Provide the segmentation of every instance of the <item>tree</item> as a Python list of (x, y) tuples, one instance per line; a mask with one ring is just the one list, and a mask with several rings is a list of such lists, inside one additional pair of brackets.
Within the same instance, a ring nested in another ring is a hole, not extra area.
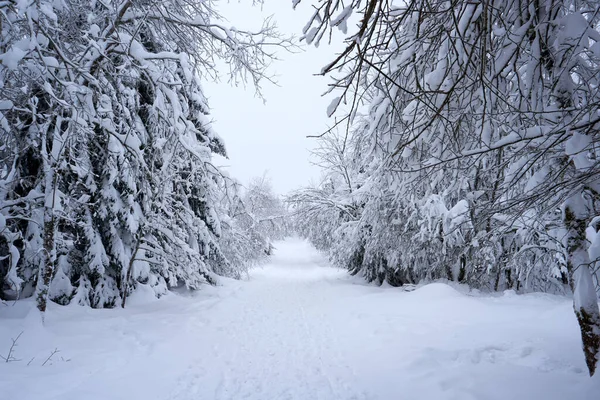
[(249, 183), (243, 197), (243, 201), (249, 213), (253, 218), (255, 222), (255, 229), (263, 235), (267, 241), (267, 254), (271, 254), (273, 240), (281, 240), (290, 234), (289, 218), (287, 209), (282, 201), (273, 191), (270, 179), (265, 172), (263, 176), (252, 179)]

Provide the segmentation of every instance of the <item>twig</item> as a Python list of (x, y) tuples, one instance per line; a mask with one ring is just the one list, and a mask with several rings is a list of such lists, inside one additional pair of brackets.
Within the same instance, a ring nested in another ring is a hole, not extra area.
[(7, 363), (16, 361), (20, 361), (20, 359), (16, 359), (13, 355), (14, 348), (17, 346), (17, 343), (19, 339), (24, 332), (22, 330), (16, 338), (11, 338), (12, 342), (11, 347), (10, 345), (9, 351), (6, 357), (0, 355), (0, 359), (1, 358)]
[(51, 359), (55, 354), (59, 352), (58, 348), (55, 348), (49, 356), (43, 363), (42, 366), (45, 366), (46, 363), (51, 360)]

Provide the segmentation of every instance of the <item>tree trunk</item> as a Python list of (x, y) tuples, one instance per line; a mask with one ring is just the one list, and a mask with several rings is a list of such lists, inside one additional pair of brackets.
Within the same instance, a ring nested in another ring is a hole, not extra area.
[(569, 270), (573, 271), (574, 297), (574, 310), (581, 330), (583, 350), (590, 377), (594, 374), (600, 360), (600, 312), (597, 297), (589, 267), (591, 261), (586, 246), (586, 239), (585, 232), (587, 225), (587, 219), (575, 212), (571, 205), (566, 205), (564, 217), (567, 232), (567, 250), (568, 256), (567, 265)]
[(44, 318), (44, 314), (46, 310), (50, 284), (54, 273), (54, 267), (56, 255), (55, 248), (55, 221), (51, 210), (44, 210), (44, 218), (43, 261), (40, 266), (38, 278), (37, 291), (37, 307), (42, 314), (42, 321)]
[(43, 230), (43, 242), (42, 261), (40, 265), (36, 290), (37, 294), (36, 297), (37, 307), (41, 313), (43, 322), (47, 306), (50, 284), (54, 273), (54, 269), (56, 258), (55, 233), (56, 229), (56, 223), (54, 214), (55, 186), (54, 172), (49, 159), (44, 160), (45, 188), (44, 221)]
[(48, 131), (43, 133), (41, 143), (41, 150), (44, 178), (44, 211), (43, 238), (42, 261), (39, 268), (37, 285), (36, 290), (36, 299), (37, 307), (41, 314), (42, 322), (44, 322), (45, 315), (49, 293), (50, 284), (54, 274), (54, 268), (56, 260), (56, 240), (55, 235), (56, 231), (55, 204), (57, 192), (56, 183), (56, 175), (54, 159), (58, 159), (58, 150), (60, 146), (57, 142), (56, 132), (52, 133), (52, 147), (50, 147), (50, 153), (47, 139)]
[(122, 308), (125, 308), (127, 298), (129, 289), (129, 283), (131, 279), (133, 268), (134, 263), (141, 244), (143, 233), (141, 228), (138, 232), (138, 237), (136, 243), (135, 248), (130, 258), (128, 268), (123, 286), (122, 301)]

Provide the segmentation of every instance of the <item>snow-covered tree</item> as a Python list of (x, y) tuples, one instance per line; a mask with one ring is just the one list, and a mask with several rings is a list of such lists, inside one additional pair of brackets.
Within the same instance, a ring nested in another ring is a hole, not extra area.
[(256, 229), (264, 235), (268, 241), (279, 240), (283, 239), (290, 234), (290, 224), (288, 212), (282, 200), (273, 190), (270, 179), (265, 173), (263, 176), (254, 178), (248, 183), (243, 198), (244, 203), (248, 211), (254, 218), (256, 222)]
[(220, 246), (226, 258), (229, 262), (235, 275), (239, 276), (254, 264), (263, 262), (269, 256), (270, 243), (268, 237), (262, 232), (260, 224), (244, 201), (244, 194), (240, 184), (232, 180), (226, 179), (222, 181), (225, 185), (222, 191), (221, 212), (221, 235), (219, 239)]

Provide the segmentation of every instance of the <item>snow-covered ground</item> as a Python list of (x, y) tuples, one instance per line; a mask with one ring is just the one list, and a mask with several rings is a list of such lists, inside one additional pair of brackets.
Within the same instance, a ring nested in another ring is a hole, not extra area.
[[(304, 400), (491, 399), (566, 399), (573, 400), (600, 399), (600, 378), (589, 379), (585, 368), (578, 331), (570, 299), (540, 294), (517, 296), (509, 293), (495, 297), (462, 293), (445, 284), (430, 284), (409, 293), (395, 288), (376, 288), (331, 267), (305, 241), (291, 240), (277, 244), (277, 252), (268, 266), (254, 270), (248, 281), (224, 280), (221, 287), (208, 288), (191, 296), (170, 295), (155, 301), (139, 292), (132, 297), (127, 310), (94, 310), (75, 306), (50, 308), (44, 329), (28, 310), (34, 305), (31, 301), (0, 307), (0, 355), (6, 356), (12, 338), (23, 332), (13, 355), (22, 361), (0, 364), (0, 399), (110, 400), (114, 399), (141, 400), (271, 400), (300, 399)], [(54, 349), (60, 350), (42, 366)]]

